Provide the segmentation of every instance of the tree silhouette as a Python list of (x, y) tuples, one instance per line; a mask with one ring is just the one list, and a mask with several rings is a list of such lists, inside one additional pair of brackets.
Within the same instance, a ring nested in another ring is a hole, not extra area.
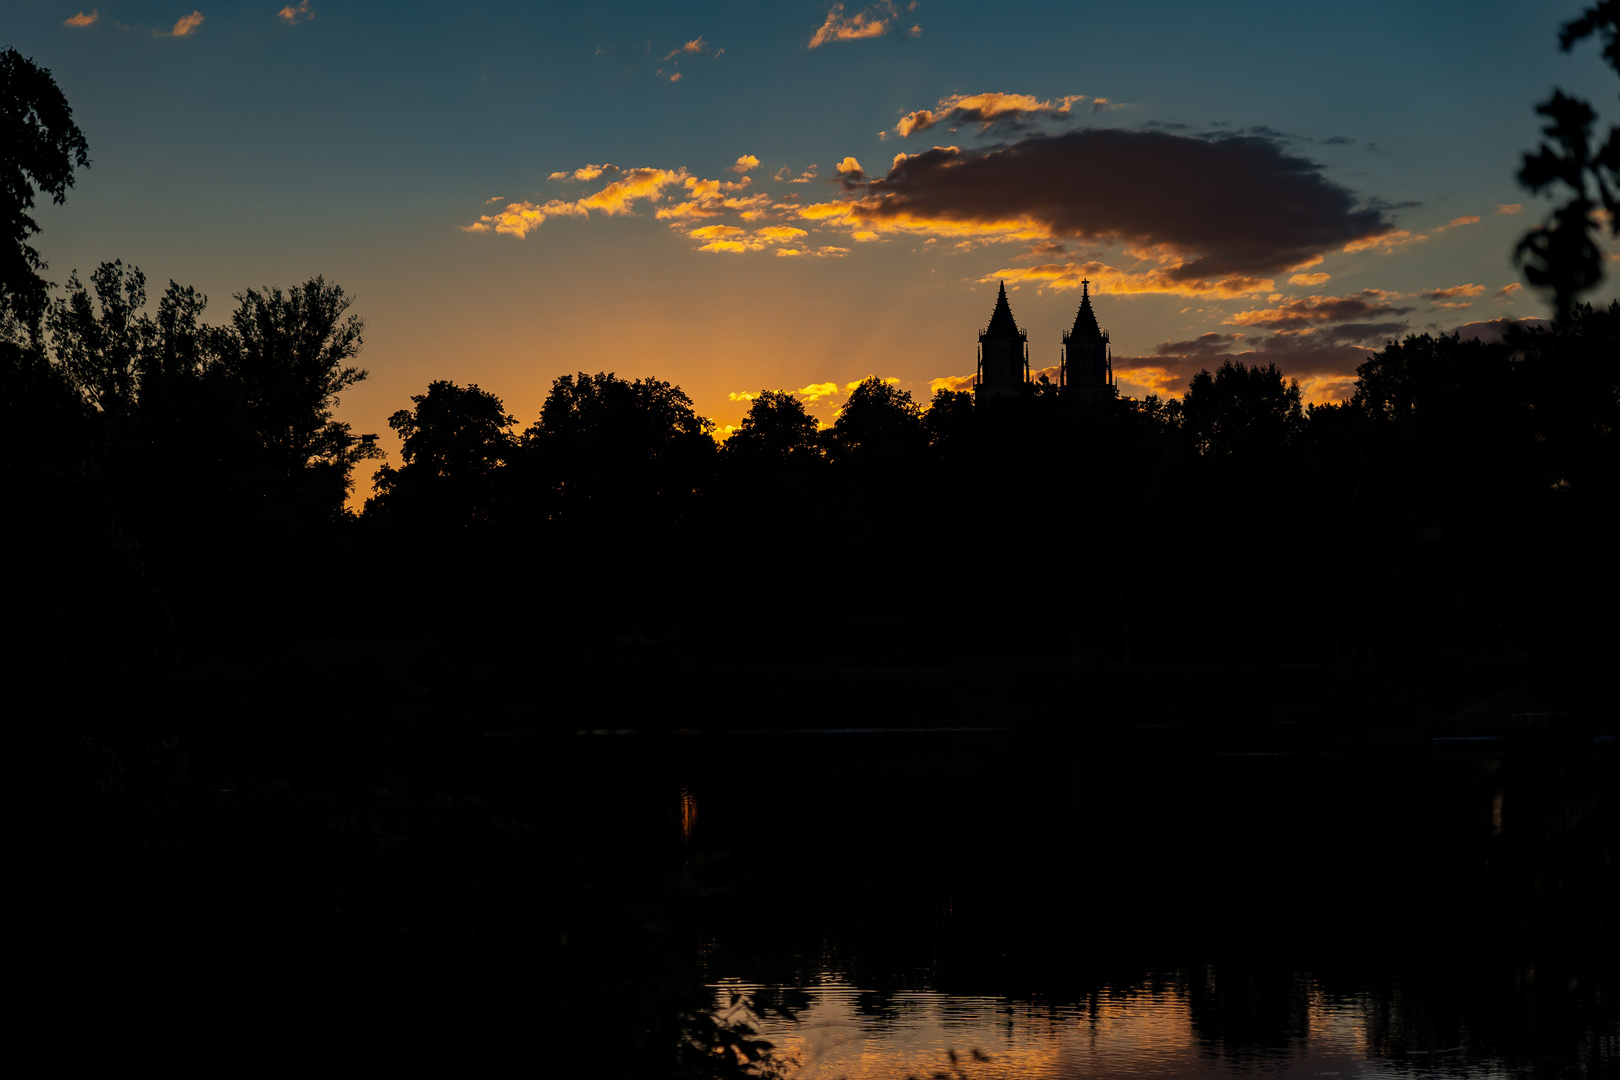
[(463, 528), (493, 518), (499, 497), (500, 471), (516, 446), (510, 429), (517, 421), (505, 412), (502, 400), (473, 384), (463, 387), (448, 381), (433, 381), (425, 394), (413, 396), (414, 409), (396, 411), (388, 424), (402, 438), (402, 467), (381, 466), (372, 480), (376, 495), (367, 504), (367, 512), (406, 515), (415, 527), (431, 531)]
[[(1620, 236), (1620, 127), (1611, 126), (1607, 140), (1600, 147), (1591, 145), (1591, 129), (1598, 116), (1588, 102), (1557, 92), (1535, 110), (1550, 120), (1543, 133), (1551, 139), (1535, 155), (1526, 154), (1518, 179), (1529, 190), (1539, 193), (1559, 184), (1571, 197), (1554, 211), (1550, 223), (1535, 228), (1522, 239), (1515, 252), (1531, 283), (1551, 290), (1557, 319), (1567, 321), (1580, 294), (1595, 287), (1604, 279), (1603, 255), (1594, 235), (1599, 227), (1590, 216), (1600, 203), (1606, 211), (1611, 236)], [(1595, 34), (1605, 39), (1604, 58), (1620, 75), (1620, 0), (1604, 0), (1560, 28), (1560, 47), (1567, 52), (1577, 42)]]
[(819, 458), (822, 452), (816, 420), (808, 414), (803, 403), (796, 397), (784, 391), (763, 390), (751, 401), (749, 410), (738, 427), (727, 439), (724, 445), (726, 455), (735, 461), (748, 463), (763, 462), (778, 463), (804, 457)]
[(870, 462), (912, 458), (926, 446), (926, 433), (922, 423), (921, 411), (908, 392), (875, 376), (868, 376), (853, 389), (833, 425), (831, 445), (835, 459), (844, 462), (865, 461)]
[(95, 301), (74, 272), (67, 283), (68, 295), (52, 305), (45, 319), (55, 360), (84, 397), (104, 414), (125, 418), (134, 410), (142, 371), (158, 340), (156, 324), (141, 310), (146, 304), (145, 274), (137, 267), (128, 268), (118, 261), (101, 264), (91, 275)]
[(535, 464), (565, 514), (579, 514), (592, 507), (620, 512), (639, 502), (671, 504), (690, 495), (715, 453), (711, 421), (696, 414), (689, 397), (679, 388), (657, 379), (621, 380), (612, 373), (558, 377), (544, 404), (539, 421), (522, 435), (527, 457)]
[(46, 285), (37, 274), (46, 267), (36, 250), (26, 241), (40, 229), (30, 214), (37, 193), (48, 194), (57, 205), (65, 201), (67, 190), (75, 184), (74, 169), (90, 166), (86, 138), (73, 122), (71, 108), (49, 72), (9, 48), (0, 53), (0, 227), (5, 231), (0, 241), (0, 308), (15, 308), (21, 321), (32, 328), (46, 306)]
[(249, 417), (280, 483), (282, 499), (330, 515), (340, 511), (349, 486), (351, 469), (357, 461), (380, 456), (381, 451), (353, 439), (349, 424), (332, 419), (342, 391), (368, 377), (365, 370), (347, 364), (361, 349), (363, 322), (357, 315), (343, 316), (352, 302), (341, 288), (316, 277), (287, 292), (275, 287), (237, 293), (238, 306), (232, 317), (233, 334), (219, 363), (240, 385)]
[(1303, 431), (1304, 418), (1298, 381), (1287, 382), (1275, 364), (1247, 366), (1230, 360), (1223, 363), (1212, 376), (1207, 370), (1199, 372), (1191, 381), (1181, 407), (1187, 433), (1195, 448), (1206, 457), (1274, 457), (1285, 451)]
[(938, 446), (960, 439), (972, 429), (974, 404), (972, 395), (964, 391), (951, 391), (942, 388), (936, 392), (923, 416), (923, 422), (931, 443)]

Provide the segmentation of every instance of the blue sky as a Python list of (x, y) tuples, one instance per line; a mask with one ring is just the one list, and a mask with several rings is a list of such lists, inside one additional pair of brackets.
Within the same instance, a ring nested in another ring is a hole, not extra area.
[[(1546, 210), (1513, 182), (1520, 154), (1536, 144), (1534, 105), (1556, 85), (1590, 99), (1612, 123), (1619, 87), (1590, 44), (1561, 55), (1555, 31), (1579, 3), (1021, 5), (641, 4), (385, 4), (308, 0), (301, 10), (275, 3), (103, 3), (93, 7), (13, 0), (0, 15), (0, 39), (53, 71), (89, 140), (93, 162), (64, 206), (44, 210), (37, 244), (55, 281), (114, 257), (209, 293), (211, 317), (225, 319), (233, 291), (323, 274), (352, 293), (369, 326), (362, 360), (373, 378), (346, 395), (343, 417), (370, 432), (435, 377), (480, 383), (531, 423), (553, 377), (576, 369), (656, 376), (681, 384), (724, 429), (759, 388), (802, 389), (825, 420), (848, 383), (870, 373), (896, 379), (920, 398), (973, 370), (975, 338), (1004, 276), (1038, 368), (1052, 364), (1088, 274), (1128, 392), (1176, 392), (1191, 372), (1226, 355), (1275, 360), (1320, 400), (1344, 394), (1357, 356), (1391, 334), (1546, 313), (1510, 265), (1513, 241)], [(1295, 195), (1324, 207), (1279, 224), (1277, 244), (1245, 256), (1246, 276), (1172, 281), (1196, 260), (1227, 264), (1270, 226), (1251, 205), (1222, 222), (1257, 168), (1273, 177), (1278, 214)], [(999, 193), (1021, 191), (1020, 161), (1063, 150), (1028, 190), (1024, 225), (997, 218)], [(654, 176), (656, 197), (613, 203), (603, 190), (634, 175)], [(546, 215), (522, 236), (494, 229), (511, 206)], [(612, 163), (589, 181), (551, 177)], [(863, 169), (840, 185), (838, 165), (852, 157)], [(957, 182), (977, 168), (984, 183), (970, 191)], [(740, 186), (701, 197), (705, 180)], [(895, 154), (924, 155), (892, 174)], [(655, 216), (686, 203), (687, 218)]]

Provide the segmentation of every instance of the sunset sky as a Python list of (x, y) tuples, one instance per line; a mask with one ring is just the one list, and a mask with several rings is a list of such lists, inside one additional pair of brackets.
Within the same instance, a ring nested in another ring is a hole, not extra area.
[(1538, 139), (1533, 105), (1558, 84), (1616, 120), (1616, 84), (1591, 42), (1562, 55), (1555, 30), (1581, 3), (1155, 4), (1151, 5), (895, 3), (538, 4), (103, 2), (94, 7), (12, 0), (0, 15), (0, 39), (51, 70), (72, 104), (93, 158), (64, 206), (42, 208), (37, 245), (55, 282), (116, 257), (145, 269), (154, 298), (170, 278), (206, 291), (213, 321), (227, 318), (235, 291), (324, 275), (350, 292), (368, 327), (362, 361), (373, 378), (346, 394), (341, 415), (361, 431), (386, 432), (386, 417), (437, 377), (484, 386), (527, 426), (558, 374), (603, 370), (675, 381), (724, 431), (759, 388), (799, 389), (825, 422), (850, 383), (870, 373), (896, 379), (919, 399), (974, 372), (976, 338), (1004, 278), (1036, 368), (1053, 365), (1088, 276), (1126, 394), (1173, 393), (1224, 353), (1275, 361), (1318, 401), (1342, 395), (1367, 348), (1408, 332), (1547, 313), (1510, 264), (1514, 240), (1548, 208), (1515, 184), (1519, 155)]

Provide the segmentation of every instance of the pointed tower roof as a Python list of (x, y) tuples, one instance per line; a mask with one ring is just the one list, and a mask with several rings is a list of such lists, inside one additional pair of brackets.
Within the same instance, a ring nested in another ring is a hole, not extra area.
[(994, 312), (983, 337), (996, 338), (1021, 337), (1021, 333), (1010, 310), (1004, 282), (1001, 282)]
[(1089, 298), (1089, 280), (1082, 280), (1083, 292), (1082, 303), (1078, 311), (1074, 325), (1069, 336), (1073, 338), (1101, 338), (1101, 331)]

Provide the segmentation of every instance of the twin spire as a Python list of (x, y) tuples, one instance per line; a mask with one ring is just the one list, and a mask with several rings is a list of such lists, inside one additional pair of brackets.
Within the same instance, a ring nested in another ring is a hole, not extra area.
[[(992, 317), (983, 335), (987, 338), (1011, 338), (1020, 336), (1023, 332), (1019, 329), (1011, 312), (1004, 281), (1000, 285)], [(1101, 339), (1103, 335), (1089, 297), (1089, 279), (1083, 279), (1082, 284), (1083, 289), (1082, 302), (1078, 310), (1074, 324), (1068, 336), (1072, 339)]]
[[(999, 283), (998, 294), (989, 324), (979, 335), (978, 368), (974, 383), (976, 397), (1017, 395), (1032, 381), (1027, 332), (1019, 328), (1012, 313), (1004, 281)], [(1056, 387), (1066, 394), (1111, 394), (1116, 393), (1113, 379), (1109, 335), (1101, 329), (1089, 296), (1089, 278), (1082, 281), (1082, 298), (1072, 329), (1063, 335)]]

